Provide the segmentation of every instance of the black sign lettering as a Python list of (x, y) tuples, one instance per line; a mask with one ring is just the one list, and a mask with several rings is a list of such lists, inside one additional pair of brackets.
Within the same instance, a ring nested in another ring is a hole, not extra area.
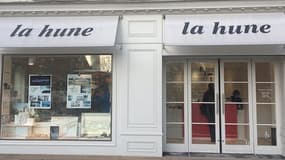
[[(75, 37), (82, 36), (84, 37), (91, 36), (94, 30), (95, 30), (94, 27), (90, 27), (84, 28), (80, 27), (64, 28), (54, 28), (51, 26), (47, 24), (48, 25), (45, 25), (35, 34), (39, 37), (45, 37), (49, 38), (54, 37)], [(33, 31), (35, 29), (31, 28), (24, 28), (22, 24), (18, 24), (12, 32), (11, 31), (10, 37), (29, 37)]]
[(33, 30), (33, 28), (22, 28), (22, 25), (17, 25), (17, 26), (10, 35), (10, 37), (16, 37), (14, 36), (23, 37), (29, 37), (31, 33)]
[[(249, 34), (256, 34), (261, 33), (265, 34), (270, 33), (271, 25), (267, 24), (260, 25), (256, 24), (251, 24), (239, 25), (241, 24), (233, 25), (222, 25), (221, 22), (213, 22), (212, 32), (210, 32), (214, 35), (230, 35)], [(201, 34), (202, 34), (208, 31), (207, 30), (205, 31), (203, 25), (196, 25), (190, 26), (190, 22), (185, 22), (183, 26), (182, 33), (183, 35), (192, 34), (190, 35)]]

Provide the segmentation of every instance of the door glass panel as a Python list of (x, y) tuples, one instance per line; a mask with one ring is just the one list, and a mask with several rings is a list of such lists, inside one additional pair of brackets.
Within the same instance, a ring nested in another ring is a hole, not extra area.
[(275, 146), (277, 145), (276, 136), (276, 127), (274, 126), (265, 126), (261, 125), (257, 127), (258, 137), (257, 136), (258, 140), (258, 145), (266, 145)]
[(247, 125), (226, 125), (226, 137), (226, 144), (233, 145), (249, 145), (250, 140), (249, 135), (249, 126)]
[(171, 103), (169, 104), (167, 104), (167, 118), (168, 122), (184, 122), (184, 107), (183, 103), (174, 103), (176, 104)]
[(192, 143), (195, 144), (215, 144), (215, 126), (214, 124), (192, 124)]
[(192, 109), (191, 107), (192, 121), (192, 144), (215, 144), (216, 139), (215, 137), (216, 131), (215, 126), (216, 128), (215, 121), (215, 67), (216, 63), (191, 63), (191, 81), (192, 79), (191, 87)]
[(229, 62), (231, 63), (226, 62), (225, 64), (224, 62), (224, 80), (227, 81), (248, 81), (248, 66), (246, 62)]
[(275, 105), (273, 104), (258, 104), (257, 107), (257, 123), (260, 124), (274, 124), (276, 123), (275, 118), (276, 117), (275, 114)]
[(184, 124), (168, 124), (167, 127), (166, 138), (167, 136), (167, 143), (173, 143), (180, 144), (184, 143)]
[(274, 65), (273, 63), (263, 62), (257, 62), (259, 63), (255, 63), (256, 73), (256, 100), (257, 122), (257, 144), (259, 145), (272, 146), (276, 146), (277, 142), (276, 141), (276, 110), (275, 83), (275, 74)]
[(274, 103), (275, 101), (275, 84), (273, 83), (257, 83), (256, 86), (256, 101), (259, 103)]
[(214, 81), (215, 79), (215, 73), (214, 75), (215, 69), (215, 64), (213, 63), (204, 63), (200, 62), (202, 63), (192, 63), (191, 66), (191, 77), (192, 81)]
[(274, 65), (271, 63), (261, 62), (263, 63), (256, 63), (256, 82), (274, 82)]
[(226, 102), (248, 102), (248, 83), (225, 83), (225, 94)]
[(182, 63), (170, 63), (172, 64), (168, 64), (166, 68), (167, 72), (166, 74), (167, 80), (168, 82), (173, 81), (183, 81), (184, 79), (184, 64)]
[(246, 104), (226, 104), (225, 107), (225, 122), (228, 123), (249, 123), (249, 116), (248, 105)]
[(184, 119), (184, 69), (184, 63), (168, 63), (166, 66), (166, 113), (167, 111), (166, 120), (166, 141), (167, 143), (171, 143), (184, 144), (185, 142), (185, 138), (184, 133), (185, 135), (184, 124), (185, 120)]
[(170, 102), (183, 102), (184, 100), (184, 84), (182, 83), (168, 83), (167, 86), (167, 101)]
[(225, 124), (225, 144), (230, 145), (249, 145), (249, 117), (248, 94), (248, 63), (244, 62), (228, 62), (224, 64), (224, 91), (225, 95), (223, 97), (225, 101), (224, 105), (225, 113), (224, 118)]

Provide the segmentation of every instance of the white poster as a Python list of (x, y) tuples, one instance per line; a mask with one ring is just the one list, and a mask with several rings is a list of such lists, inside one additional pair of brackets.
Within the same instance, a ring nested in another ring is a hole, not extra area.
[(111, 135), (111, 115), (108, 113), (82, 113), (81, 118), (81, 136), (86, 137), (93, 137), (110, 139)]
[(0, 47), (80, 47), (87, 46), (85, 47), (102, 46), (114, 46), (116, 37), (118, 21), (118, 16), (76, 16), (74, 17), (0, 17)]
[(51, 75), (29, 75), (29, 93), (28, 104), (30, 108), (45, 109), (50, 109), (51, 107)]
[(91, 107), (91, 82), (92, 78), (91, 74), (68, 74), (67, 79), (67, 108), (81, 108), (90, 109)]
[(285, 34), (284, 30), (285, 22), (285, 17), (284, 13), (257, 13), (255, 14), (211, 14), (189, 15), (167, 15), (164, 22), (164, 32), (163, 41), (165, 45), (238, 45), (271, 44), (285, 44)]

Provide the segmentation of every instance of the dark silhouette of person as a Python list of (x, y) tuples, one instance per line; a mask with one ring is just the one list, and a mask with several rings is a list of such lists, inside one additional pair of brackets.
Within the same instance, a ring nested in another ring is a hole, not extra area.
[[(231, 102), (242, 102), (242, 100), (240, 96), (240, 92), (238, 90), (234, 90), (231, 97)], [(238, 110), (242, 110), (243, 109), (243, 105), (241, 104), (237, 104), (237, 108)]]
[(104, 113), (109, 113), (111, 109), (110, 92), (109, 88), (109, 84), (110, 84), (112, 80), (110, 75), (105, 75), (107, 76), (104, 76), (101, 82), (99, 87), (95, 89), (93, 99), (92, 105), (95, 107), (95, 112)]
[[(214, 103), (208, 104), (210, 103), (203, 103), (200, 109), (201, 109), (202, 114), (208, 119), (208, 123), (215, 123), (215, 105)], [(207, 91), (204, 93), (203, 98), (203, 102), (214, 102), (215, 100), (215, 96), (214, 84), (209, 82)], [(215, 125), (213, 124), (209, 124), (208, 126), (209, 128), (211, 140), (211, 142), (215, 142)]]

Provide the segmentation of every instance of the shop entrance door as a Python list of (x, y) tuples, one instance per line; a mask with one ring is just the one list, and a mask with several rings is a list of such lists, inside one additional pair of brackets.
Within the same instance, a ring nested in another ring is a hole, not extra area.
[(229, 60), (200, 60), (176, 61), (166, 64), (166, 89), (165, 93), (166, 101), (166, 128), (165, 152), (197, 152), (220, 153), (253, 153), (252, 115), (252, 94), (249, 88), (251, 81), (251, 69), (250, 61), (246, 60), (239, 61)]
[(189, 92), (191, 105), (190, 105), (189, 120), (191, 124), (189, 128), (189, 135), (191, 136), (189, 148), (192, 152), (239, 153), (253, 153), (252, 137), (251, 128), (251, 106), (250, 98), (251, 94), (249, 88), (251, 80), (250, 65), (249, 61), (244, 60), (242, 61), (225, 60), (213, 61), (202, 61), (192, 61), (188, 62), (189, 79), (188, 77), (190, 90)]

